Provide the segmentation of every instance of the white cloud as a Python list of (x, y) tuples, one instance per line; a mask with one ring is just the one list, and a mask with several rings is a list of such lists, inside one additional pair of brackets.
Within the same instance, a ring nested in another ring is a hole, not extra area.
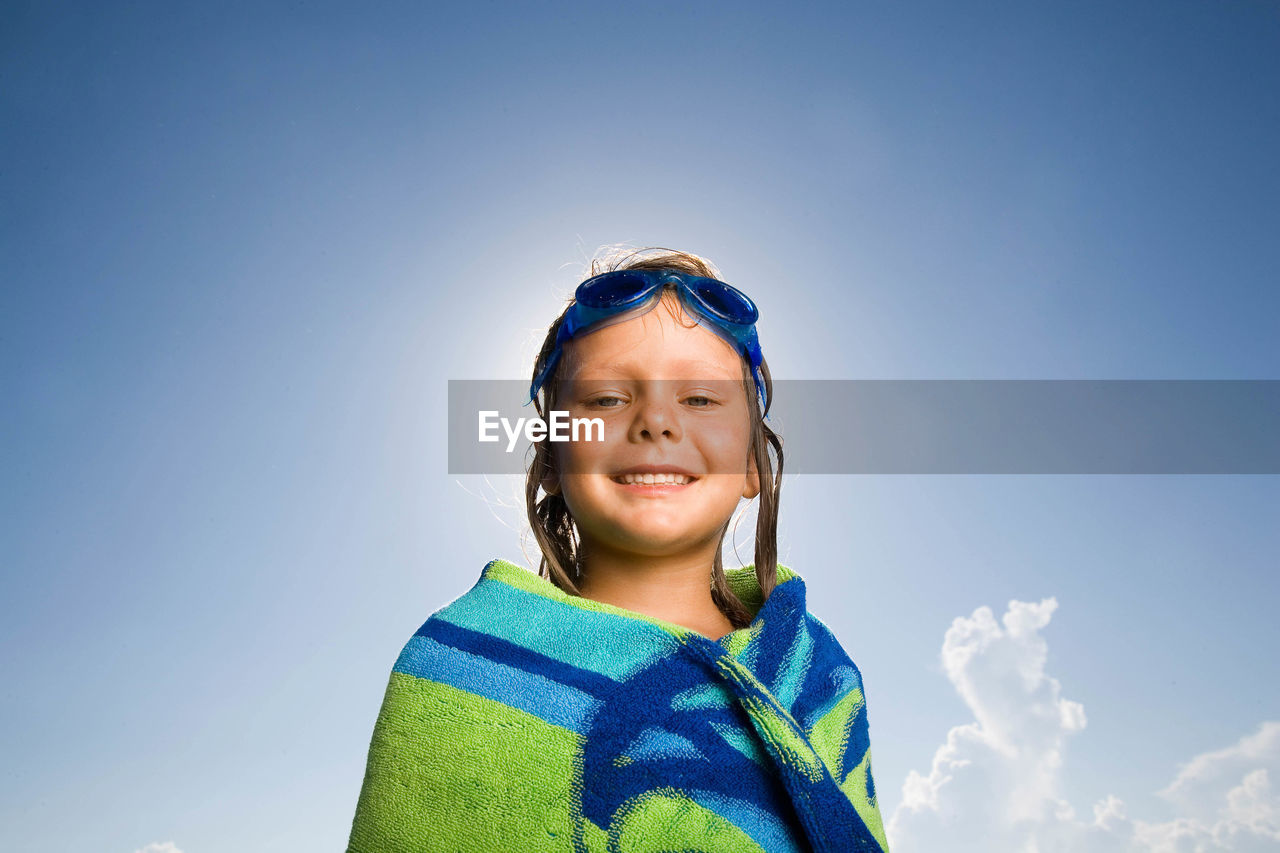
[(183, 853), (172, 841), (168, 842), (154, 842), (150, 843), (134, 852), (136, 853)]
[(944, 638), (941, 655), (944, 671), (972, 714), (973, 721), (953, 727), (935, 754), (928, 774), (911, 770), (903, 786), (903, 801), (890, 818), (887, 829), (894, 853), (983, 851), (989, 853), (1249, 853), (1280, 850), (1280, 793), (1271, 782), (1280, 778), (1280, 722), (1268, 722), (1233, 746), (1194, 757), (1161, 794), (1178, 808), (1178, 819), (1157, 824), (1132, 818), (1121, 800), (1110, 794), (1094, 805), (1090, 817), (1080, 817), (1060, 793), (1061, 772), (1070, 738), (1084, 730), (1087, 721), (1082, 704), (1062, 697), (1059, 682), (1046, 673), (1047, 645), (1041, 633), (1058, 606), (1055, 598), (1033, 603), (1012, 601), (998, 623), (988, 606), (953, 621)]

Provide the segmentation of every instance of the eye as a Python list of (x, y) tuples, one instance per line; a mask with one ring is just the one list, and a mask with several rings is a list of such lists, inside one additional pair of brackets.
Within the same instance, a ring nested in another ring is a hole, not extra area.
[(588, 407), (599, 408), (616, 408), (619, 406), (608, 405), (611, 401), (616, 402), (620, 405), (626, 402), (621, 397), (605, 395), (591, 398), (585, 402)]
[(693, 403), (695, 408), (709, 408), (717, 402), (709, 397), (698, 395), (697, 395), (686, 398), (686, 402)]

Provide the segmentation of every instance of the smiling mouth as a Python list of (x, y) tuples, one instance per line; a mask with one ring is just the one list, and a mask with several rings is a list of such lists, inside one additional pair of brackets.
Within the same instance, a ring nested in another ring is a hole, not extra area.
[(676, 473), (647, 473), (641, 474), (629, 473), (610, 477), (614, 482), (624, 485), (642, 485), (675, 486), (686, 485), (693, 482), (698, 478), (689, 475)]

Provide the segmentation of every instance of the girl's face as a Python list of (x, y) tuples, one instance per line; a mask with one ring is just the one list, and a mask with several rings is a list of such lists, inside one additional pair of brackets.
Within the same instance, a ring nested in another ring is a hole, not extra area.
[[(599, 418), (604, 423), (604, 441), (553, 442), (557, 475), (542, 483), (549, 492), (559, 488), (577, 525), (586, 555), (602, 551), (653, 557), (687, 554), (713, 559), (722, 529), (741, 499), (759, 494), (758, 476), (749, 457), (750, 413), (742, 378), (742, 362), (735, 349), (714, 333), (692, 323), (669, 292), (654, 309), (644, 314), (597, 330), (566, 344), (563, 379), (554, 409), (569, 412), (570, 418)], [(692, 479), (686, 484), (666, 485), (627, 484), (621, 475), (641, 465), (688, 473)]]

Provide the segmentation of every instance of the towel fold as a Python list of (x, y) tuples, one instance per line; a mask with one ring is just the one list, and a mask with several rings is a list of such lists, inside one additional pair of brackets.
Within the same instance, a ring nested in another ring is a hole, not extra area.
[(347, 853), (450, 851), (704, 851), (708, 853), (843, 853), (888, 850), (872, 778), (867, 715), (860, 672), (826, 625), (808, 611), (801, 576), (779, 564), (777, 585), (764, 605), (752, 565), (725, 571), (729, 584), (755, 615), (749, 626), (714, 640), (679, 625), (567, 593), (526, 569), (499, 558), (487, 564), (472, 589), (430, 616), (405, 646), (394, 666), (374, 729)]

